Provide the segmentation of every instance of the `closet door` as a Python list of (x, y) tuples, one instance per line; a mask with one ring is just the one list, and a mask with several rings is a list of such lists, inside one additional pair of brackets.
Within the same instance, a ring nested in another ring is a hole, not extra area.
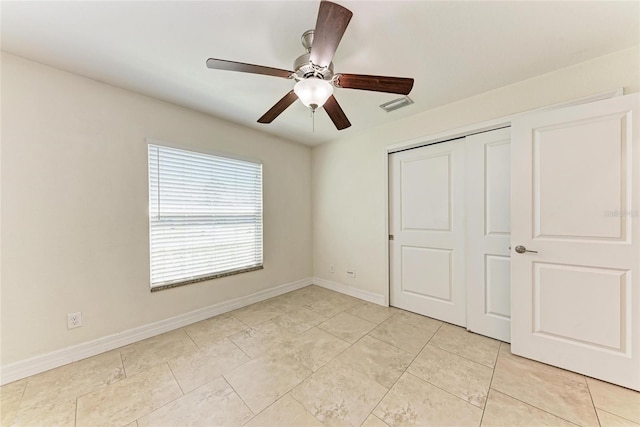
[(510, 343), (510, 256), (509, 251), (511, 226), (510, 221), (510, 190), (511, 146), (510, 129), (506, 128), (469, 136), (465, 138), (465, 160), (466, 248), (467, 328), (471, 331)]
[(391, 154), (389, 158), (390, 186), (390, 232), (394, 239), (390, 241), (390, 305), (462, 326), (466, 326), (465, 271), (464, 248), (464, 140), (461, 139)]
[(512, 202), (511, 206), (512, 248), (511, 282), (512, 286), (512, 351), (517, 354), (640, 391), (640, 120), (640, 96), (636, 94), (527, 116), (512, 122)]

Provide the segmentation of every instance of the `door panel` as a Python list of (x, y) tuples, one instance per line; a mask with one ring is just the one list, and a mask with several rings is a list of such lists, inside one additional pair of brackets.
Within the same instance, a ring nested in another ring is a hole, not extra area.
[(390, 233), (395, 237), (390, 242), (390, 299), (391, 305), (462, 326), (466, 325), (464, 277), (464, 145), (460, 140), (442, 143), (391, 154), (389, 158), (390, 186)]
[[(624, 310), (627, 304), (627, 281), (629, 272), (613, 269), (559, 265), (535, 262), (533, 271), (534, 299), (533, 323), (538, 335), (544, 335), (562, 341), (580, 343), (594, 347), (606, 348), (620, 352), (624, 352), (625, 335), (624, 330)], [(601, 312), (611, 314), (610, 316), (598, 316), (593, 314)], [(577, 304), (567, 305), (566, 301), (577, 300)]]
[[(628, 202), (624, 189), (629, 187), (630, 174), (625, 174), (624, 159), (629, 157), (625, 122), (629, 120), (629, 112), (622, 112), (611, 115), (597, 116), (587, 119), (536, 128), (533, 135), (533, 180), (535, 199), (534, 205), (536, 237), (567, 239), (594, 239), (621, 240), (625, 219), (621, 217), (608, 217), (602, 214), (610, 210), (626, 211)], [(566, 163), (569, 159), (574, 159), (569, 168)], [(593, 189), (597, 197), (590, 191), (584, 191), (585, 188)]]
[(640, 222), (639, 213), (640, 188), (639, 95), (631, 95), (572, 107), (529, 115), (512, 122), (512, 246), (521, 245), (536, 252), (512, 253), (512, 351), (517, 354), (635, 389), (640, 391)]
[[(484, 182), (485, 210), (484, 208), (485, 234), (490, 235), (510, 235), (510, 161), (510, 133), (508, 129), (502, 129), (467, 138), (467, 144), (484, 144), (484, 157), (476, 156), (470, 161), (482, 162)], [(473, 154), (473, 148), (470, 149)]]
[(450, 163), (450, 152), (430, 157), (402, 161), (400, 170), (401, 190), (401, 226), (403, 230), (450, 230), (450, 208), (451, 184), (449, 179)]
[(484, 285), (485, 299), (484, 314), (500, 320), (510, 321), (510, 257), (506, 256), (490, 255), (485, 254), (485, 276)]
[(466, 177), (465, 184), (466, 200), (466, 257), (467, 305), (468, 329), (474, 332), (509, 342), (510, 338), (510, 260), (509, 252), (510, 238), (510, 205), (511, 189), (510, 185), (511, 143), (509, 128), (492, 131), (465, 137), (465, 165)]
[[(425, 297), (439, 299), (447, 302), (451, 302), (452, 292), (451, 273), (450, 275), (452, 250), (403, 246), (402, 249), (401, 283), (402, 287), (401, 292)], [(426, 281), (430, 284), (428, 287), (423, 285)]]

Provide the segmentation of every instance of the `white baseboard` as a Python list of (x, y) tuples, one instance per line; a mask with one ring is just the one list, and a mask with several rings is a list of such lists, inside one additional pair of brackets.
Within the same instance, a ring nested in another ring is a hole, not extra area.
[(386, 306), (385, 299), (383, 295), (373, 293), (349, 286), (317, 277), (313, 277), (313, 284), (338, 292), (376, 304)]
[(65, 348), (0, 367), (0, 386), (38, 373), (39, 373), (76, 361), (83, 359), (130, 344), (166, 332), (183, 327), (208, 318), (301, 288), (312, 284), (312, 278), (308, 277), (297, 281), (281, 285), (243, 297), (237, 298), (170, 318), (90, 341)]

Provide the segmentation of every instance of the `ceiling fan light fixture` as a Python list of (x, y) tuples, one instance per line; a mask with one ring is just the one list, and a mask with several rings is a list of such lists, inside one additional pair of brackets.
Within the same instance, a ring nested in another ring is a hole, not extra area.
[(327, 100), (333, 93), (333, 87), (331, 83), (325, 80), (317, 78), (307, 78), (297, 82), (294, 87), (294, 91), (303, 104), (313, 110), (323, 106)]
[[(313, 112), (319, 107), (323, 108), (337, 129), (342, 130), (348, 128), (351, 124), (333, 95), (334, 87), (406, 95), (411, 92), (414, 82), (413, 78), (340, 73), (334, 73), (332, 60), (340, 42), (353, 15), (351, 11), (331, 0), (321, 0), (314, 29), (304, 32), (301, 40), (306, 53), (296, 58), (293, 64), (293, 71), (246, 63), (213, 58), (209, 58), (205, 64), (211, 69), (233, 71), (271, 76), (295, 80), (294, 89), (290, 91), (258, 119), (258, 123), (271, 123), (298, 99)], [(400, 105), (395, 104), (395, 109)]]

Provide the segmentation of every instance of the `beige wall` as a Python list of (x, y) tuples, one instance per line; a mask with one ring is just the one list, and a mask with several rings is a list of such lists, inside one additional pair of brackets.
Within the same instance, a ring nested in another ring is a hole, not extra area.
[[(586, 96), (623, 86), (625, 93), (640, 91), (640, 63), (639, 48), (635, 47), (469, 98), (350, 136), (314, 147), (312, 158), (313, 252), (314, 276), (384, 296), (387, 285), (387, 269), (385, 223), (386, 219), (385, 146), (412, 139), (418, 138), (468, 125)], [(358, 271), (355, 279), (349, 278), (346, 272), (351, 267)], [(333, 274), (328, 271), (332, 263), (337, 271)]]
[[(3, 365), (182, 314), (220, 302), (311, 276), (310, 149), (193, 111), (9, 55), (2, 54), (2, 169), (1, 262), (1, 361)], [(154, 293), (149, 289), (147, 155), (146, 136), (262, 160), (264, 172), (264, 270), (219, 279)], [(83, 312), (84, 327), (71, 330), (66, 329), (66, 313)]]
[[(313, 275), (380, 295), (386, 292), (385, 179), (385, 146), (467, 125), (620, 87), (627, 93), (640, 91), (640, 55), (637, 47), (470, 98), (319, 146), (314, 150), (186, 109), (2, 53), (1, 215), (0, 274), (1, 365), (8, 364), (140, 326)], [(147, 210), (147, 137), (260, 159), (264, 163), (265, 269), (151, 294), (149, 290)], [(66, 313), (83, 311), (84, 327), (66, 330)], [(355, 280), (346, 275), (349, 267), (358, 270)], [(332, 263), (337, 272), (328, 273)]]

